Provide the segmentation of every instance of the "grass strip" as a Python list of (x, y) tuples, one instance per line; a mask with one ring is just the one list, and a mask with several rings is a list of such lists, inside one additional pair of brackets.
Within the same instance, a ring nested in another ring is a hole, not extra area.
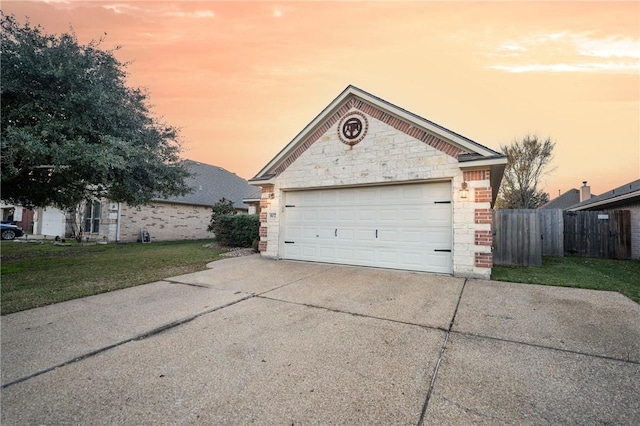
[(69, 246), (54, 246), (51, 241), (36, 243), (17, 243), (9, 241), (2, 242), (0, 246), (2, 260), (1, 269), (2, 282), (0, 289), (2, 315), (59, 302), (157, 281), (170, 277), (206, 269), (206, 264), (217, 259), (224, 250), (202, 247), (211, 240), (192, 240), (191, 241), (157, 242), (146, 244), (133, 243), (129, 244), (83, 245), (74, 242)]
[(543, 257), (543, 267), (493, 266), (491, 280), (534, 284), (549, 285), (611, 291), (617, 291), (640, 304), (640, 260), (625, 260), (590, 258), (571, 256), (563, 257)]

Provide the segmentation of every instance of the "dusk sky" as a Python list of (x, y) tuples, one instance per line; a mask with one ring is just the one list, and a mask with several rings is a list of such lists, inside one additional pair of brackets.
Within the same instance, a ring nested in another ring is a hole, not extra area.
[(493, 149), (531, 133), (557, 142), (553, 164), (555, 169), (542, 184), (552, 198), (587, 181), (596, 195), (640, 177), (640, 1), (618, 2), (324, 2), (292, 2), (60, 1), (2, 1), (2, 11), (24, 22), (26, 16), (50, 33), (61, 33), (73, 28), (82, 44), (106, 35), (102, 48), (107, 49), (122, 45), (115, 57), (128, 62), (129, 85), (147, 88), (156, 115), (182, 130), (183, 157), (223, 167), (245, 178), (251, 178), (349, 84), (351, 84)]

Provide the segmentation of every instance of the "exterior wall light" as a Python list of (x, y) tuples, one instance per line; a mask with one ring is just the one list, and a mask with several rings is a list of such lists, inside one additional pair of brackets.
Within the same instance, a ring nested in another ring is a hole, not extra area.
[(460, 198), (465, 199), (468, 197), (468, 193), (469, 193), (468, 189), (468, 185), (467, 182), (462, 182), (461, 187), (459, 191), (460, 195)]

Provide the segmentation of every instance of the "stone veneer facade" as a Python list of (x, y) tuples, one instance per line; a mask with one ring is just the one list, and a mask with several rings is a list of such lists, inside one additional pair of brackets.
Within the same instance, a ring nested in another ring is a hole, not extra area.
[[(275, 177), (268, 183), (262, 184), (260, 241), (259, 250), (264, 257), (279, 258), (281, 215), (284, 209), (281, 202), (284, 192), (291, 189), (346, 187), (357, 185), (396, 184), (415, 182), (451, 181), (453, 237), (452, 267), (454, 275), (489, 279), (491, 271), (492, 261), (491, 206), (491, 194), (489, 167), (463, 172), (457, 159), (460, 149), (453, 145), (365, 103), (354, 99), (349, 101), (313, 133), (277, 168)], [(339, 117), (355, 110), (366, 115), (368, 122), (368, 132), (364, 139), (356, 145), (350, 146), (340, 141), (337, 128)], [(461, 198), (459, 190), (463, 181), (468, 182), (469, 194), (467, 198)]]

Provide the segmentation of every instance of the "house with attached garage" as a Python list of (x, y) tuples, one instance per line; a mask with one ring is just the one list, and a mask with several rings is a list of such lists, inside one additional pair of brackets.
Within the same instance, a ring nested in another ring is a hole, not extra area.
[(492, 265), (492, 210), (507, 160), (504, 155), (353, 86), (348, 86), (261, 170), (248, 182), (261, 188), (261, 219), (259, 250), (265, 257), (432, 272), (459, 276), (489, 278)]

